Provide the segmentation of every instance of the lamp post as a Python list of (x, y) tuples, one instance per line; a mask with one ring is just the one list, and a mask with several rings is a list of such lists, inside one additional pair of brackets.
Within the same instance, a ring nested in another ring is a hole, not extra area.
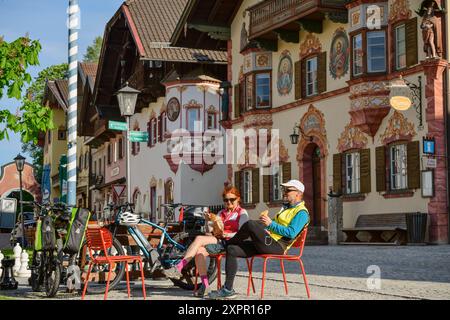
[(134, 113), (138, 95), (139, 95), (140, 91), (130, 87), (129, 88), (128, 81), (123, 88), (116, 93), (118, 100), (120, 111), (122, 116), (126, 117), (127, 127), (127, 158), (126, 162), (127, 172), (127, 202), (131, 204), (131, 183), (130, 160), (130, 152), (131, 148), (130, 135), (130, 118)]
[(406, 80), (400, 75), (398, 78), (392, 80), (388, 88), (390, 89), (390, 105), (396, 110), (401, 111), (405, 111), (409, 109), (413, 104), (413, 100), (416, 100), (416, 104), (414, 106), (419, 124), (418, 129), (421, 130), (423, 129), (422, 97), (422, 78), (420, 75), (418, 78), (418, 85), (417, 85)]
[(25, 159), (22, 155), (18, 154), (14, 159), (16, 166), (16, 168), (19, 173), (20, 193), (20, 206), (21, 216), (22, 236), (22, 248), (25, 249), (25, 235), (24, 224), (23, 203), (22, 176), (22, 172), (24, 168), (25, 163)]
[(309, 136), (304, 133), (303, 129), (300, 125), (296, 124), (295, 123), (293, 130), (293, 134), (290, 135), (290, 137), (291, 143), (295, 145), (298, 144), (300, 135), (299, 134), (297, 131), (297, 129), (298, 129), (303, 138), (308, 138), (310, 142), (312, 142), (314, 138), (313, 136)]

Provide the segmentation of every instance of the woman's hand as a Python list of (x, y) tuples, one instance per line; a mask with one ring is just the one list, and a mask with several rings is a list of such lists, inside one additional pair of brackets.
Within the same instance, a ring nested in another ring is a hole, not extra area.
[(260, 216), (259, 220), (266, 226), (268, 226), (272, 223), (272, 219), (269, 217), (265, 215), (261, 215), (263, 216)]

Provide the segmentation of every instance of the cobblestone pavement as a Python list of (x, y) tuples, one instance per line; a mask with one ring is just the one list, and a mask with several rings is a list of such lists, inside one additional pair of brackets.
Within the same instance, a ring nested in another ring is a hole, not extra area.
[[(311, 291), (312, 299), (352, 300), (357, 299), (367, 300), (388, 299), (450, 299), (450, 246), (445, 244), (440, 246), (398, 246), (394, 247), (370, 246), (311, 246), (305, 247), (303, 259)], [(306, 293), (302, 278), (299, 273), (299, 263), (285, 262), (287, 275), (289, 295), (285, 295), (279, 261), (269, 261), (265, 293), (265, 299), (307, 299)], [(146, 280), (146, 289), (150, 301), (159, 299), (164, 300), (172, 299), (195, 300), (190, 292), (174, 287), (170, 281), (158, 281)], [(238, 294), (238, 299), (259, 299), (261, 285), (262, 267), (261, 259), (257, 259), (253, 268), (257, 293), (246, 297), (247, 279), (247, 269), (244, 260), (240, 260), (240, 270), (236, 279), (235, 288)], [(0, 291), (0, 296), (10, 296), (20, 299), (46, 299), (42, 293), (32, 293), (26, 283), (26, 279), (18, 279), (20, 283), (19, 290), (13, 291)], [(379, 268), (381, 279), (380, 287), (376, 289), (369, 289), (372, 272), (368, 272), (368, 266), (375, 269)], [(128, 299), (124, 281), (117, 290), (111, 291), (109, 299)], [(132, 293), (132, 299), (142, 299), (140, 281), (134, 281)], [(58, 295), (56, 299), (81, 299), (77, 294), (64, 294), (64, 287)], [(103, 299), (103, 295), (88, 295), (87, 300)], [(217, 286), (215, 281), (212, 285)]]

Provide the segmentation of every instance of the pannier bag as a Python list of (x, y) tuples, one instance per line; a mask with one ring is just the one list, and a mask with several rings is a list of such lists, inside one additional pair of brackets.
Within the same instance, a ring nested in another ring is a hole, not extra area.
[(35, 235), (34, 249), (37, 251), (41, 251), (42, 249), (42, 221), (39, 219), (37, 222), (36, 228)]
[(56, 246), (56, 241), (55, 228), (53, 220), (53, 218), (49, 215), (50, 216), (46, 216), (42, 219), (41, 230), (41, 234), (42, 250), (54, 250)]
[(69, 229), (66, 237), (66, 241), (64, 247), (64, 252), (68, 254), (73, 254), (78, 253), (81, 248), (82, 244), (84, 240), (85, 233), (91, 214), (89, 210), (81, 208), (72, 208), (72, 214), (71, 219), (69, 225)]

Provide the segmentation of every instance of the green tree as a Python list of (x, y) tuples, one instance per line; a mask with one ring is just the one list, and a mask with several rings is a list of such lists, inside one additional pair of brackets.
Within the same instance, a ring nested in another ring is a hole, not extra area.
[(12, 42), (6, 42), (0, 36), (0, 98), (2, 98), (5, 90), (8, 98), (22, 99), (22, 104), (17, 114), (12, 114), (9, 110), (0, 107), (0, 141), (9, 137), (8, 132), (11, 131), (20, 134), (24, 142), (32, 141), (37, 142), (39, 132), (45, 131), (52, 126), (51, 117), (51, 109), (42, 106), (39, 102), (22, 95), (25, 86), (32, 81), (31, 75), (27, 71), (28, 67), (39, 65), (38, 57), (41, 50), (41, 44), (36, 40), (31, 40), (26, 36), (18, 39)]
[(98, 62), (100, 57), (103, 40), (101, 36), (97, 36), (94, 41), (92, 45), (87, 48), (86, 53), (84, 56), (84, 62)]
[[(30, 86), (27, 91), (27, 96), (32, 100), (42, 105), (43, 104), (43, 100), (46, 82), (59, 79), (68, 79), (68, 63), (61, 63), (63, 64), (55, 65), (51, 66), (39, 72), (38, 76), (34, 80)], [(36, 180), (40, 183), (42, 178), (43, 168), (43, 148), (38, 145), (32, 141), (22, 141), (22, 152), (28, 153), (32, 159), (32, 163), (35, 168), (35, 172), (34, 170)]]

